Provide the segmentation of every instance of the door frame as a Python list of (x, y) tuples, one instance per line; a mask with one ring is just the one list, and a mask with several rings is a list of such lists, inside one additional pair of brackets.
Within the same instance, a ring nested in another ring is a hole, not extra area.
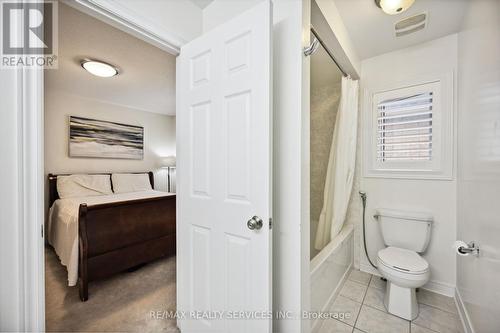
[[(19, 113), (20, 123), (18, 128), (20, 169), (19, 174), (19, 211), (21, 226), (17, 228), (18, 233), (12, 237), (13, 241), (12, 246), (19, 249), (19, 293), (20, 305), (17, 310), (18, 318), (18, 330), (23, 331), (45, 332), (45, 265), (44, 258), (45, 234), (41, 232), (45, 221), (45, 208), (44, 145), (44, 70), (40, 68), (34, 69), (16, 69), (15, 80), (17, 96), (17, 104), (15, 112)], [(180, 47), (185, 41), (176, 39), (172, 33), (151, 24), (141, 15), (110, 0), (62, 0), (66, 4), (77, 9), (157, 47), (175, 56), (179, 54)]]
[[(360, 80), (360, 62), (354, 50), (344, 24), (337, 19), (341, 17), (333, 1), (317, 0), (303, 0), (302, 37), (302, 48), (310, 46), (311, 26), (317, 31), (341, 68), (353, 79)], [(302, 64), (301, 109), (300, 126), (302, 130), (301, 137), (302, 154), (300, 160), (302, 166), (301, 175), (301, 195), (300, 202), (302, 211), (301, 218), (301, 250), (300, 254), (301, 270), (301, 292), (303, 296), (301, 300), (301, 310), (307, 312), (311, 311), (310, 258), (310, 134), (310, 108), (311, 56), (303, 56)], [(304, 319), (301, 324), (302, 332), (309, 332), (313, 331), (311, 326), (312, 320)]]

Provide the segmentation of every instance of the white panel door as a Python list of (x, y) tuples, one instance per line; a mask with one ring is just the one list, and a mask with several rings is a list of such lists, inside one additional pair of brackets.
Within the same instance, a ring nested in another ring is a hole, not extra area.
[[(255, 333), (271, 331), (271, 232), (269, 223), (271, 215), (271, 118), (271, 3), (266, 0), (252, 9), (183, 46), (177, 61), (177, 263), (177, 308), (187, 317), (178, 321), (183, 333), (198, 332), (222, 332)], [(259, 230), (259, 221), (263, 224)]]

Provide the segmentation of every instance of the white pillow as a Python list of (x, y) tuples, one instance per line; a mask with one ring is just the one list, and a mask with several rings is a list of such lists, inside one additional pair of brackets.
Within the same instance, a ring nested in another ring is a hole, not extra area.
[(95, 196), (101, 195), (112, 194), (110, 175), (94, 175), (74, 174), (76, 175), (60, 176), (57, 177), (57, 189), (60, 199), (76, 197)]
[(148, 174), (112, 174), (112, 178), (113, 190), (114, 193), (119, 193), (136, 192), (141, 191), (152, 190), (152, 188)]

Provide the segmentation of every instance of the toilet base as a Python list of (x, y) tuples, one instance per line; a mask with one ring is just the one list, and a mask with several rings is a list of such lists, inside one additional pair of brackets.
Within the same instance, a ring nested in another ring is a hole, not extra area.
[(400, 287), (389, 281), (388, 281), (385, 295), (384, 300), (384, 304), (388, 312), (392, 314), (407, 320), (411, 320), (415, 319), (418, 315), (419, 311), (416, 296), (416, 292), (415, 288)]

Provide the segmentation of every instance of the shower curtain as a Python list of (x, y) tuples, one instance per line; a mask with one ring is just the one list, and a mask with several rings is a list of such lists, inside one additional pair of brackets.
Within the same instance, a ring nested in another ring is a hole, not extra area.
[(324, 201), (319, 220), (315, 243), (315, 248), (320, 250), (330, 242), (340, 231), (346, 218), (349, 201), (352, 190), (355, 166), (357, 139), (358, 97), (358, 81), (353, 80), (349, 77), (342, 77), (341, 99), (336, 119), (332, 142), (330, 150), (329, 160), (324, 191)]

